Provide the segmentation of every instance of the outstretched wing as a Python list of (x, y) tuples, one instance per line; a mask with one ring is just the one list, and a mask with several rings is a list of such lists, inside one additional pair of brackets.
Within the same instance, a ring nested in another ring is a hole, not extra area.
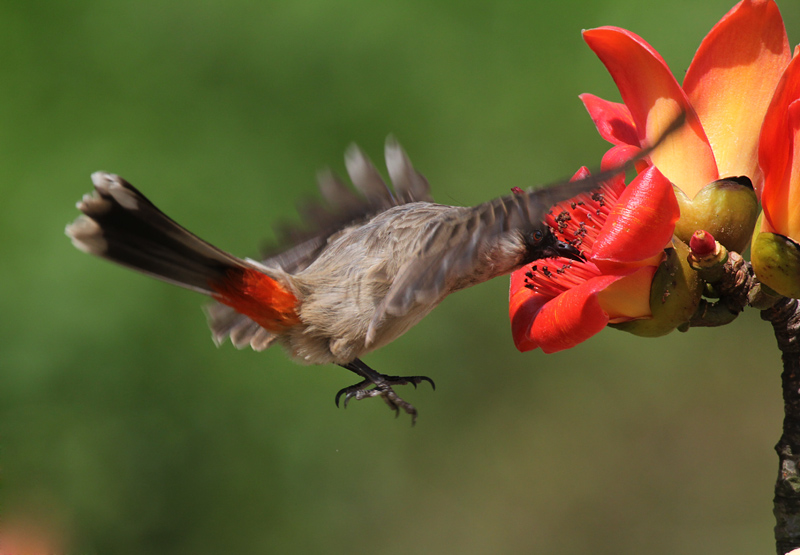
[(596, 189), (601, 185), (602, 178), (609, 179), (608, 175), (604, 173), (573, 182), (557, 184), (548, 188), (500, 197), (472, 208), (455, 209), (442, 216), (431, 229), (429, 234), (393, 281), (391, 288), (373, 317), (367, 337), (367, 344), (371, 343), (380, 322), (387, 316), (401, 316), (409, 312), (416, 305), (436, 302), (447, 292), (463, 288), (509, 272), (514, 269), (514, 262), (519, 259), (519, 235), (532, 232), (536, 228), (543, 228), (547, 212), (553, 205)]
[(536, 228), (542, 228), (547, 213), (553, 205), (597, 189), (606, 181), (632, 168), (637, 161), (649, 155), (666, 137), (683, 124), (684, 117), (678, 117), (655, 144), (619, 166), (573, 181), (557, 183), (541, 189), (533, 189), (498, 198), (475, 207), (452, 211), (445, 215), (418, 248), (416, 253), (398, 274), (385, 298), (374, 314), (366, 339), (368, 345), (373, 341), (380, 322), (387, 316), (401, 316), (409, 312), (415, 305), (434, 302), (441, 298), (445, 292), (465, 287), (508, 272), (514, 268), (498, 267), (492, 264), (515, 259), (510, 253), (505, 258), (503, 250), (514, 248), (513, 234), (532, 232)]
[[(348, 186), (330, 171), (320, 172), (318, 179), (322, 200), (313, 201), (300, 208), (302, 226), (295, 225), (285, 226), (277, 230), (278, 237), (277, 246), (268, 250), (262, 263), (268, 267), (278, 267), (289, 273), (297, 273), (313, 262), (333, 237), (352, 226), (360, 224), (391, 207), (417, 201), (431, 201), (428, 181), (413, 166), (403, 149), (393, 137), (388, 137), (385, 148), (386, 163), (392, 186), (388, 186), (367, 156), (354, 144), (345, 153), (345, 164), (354, 188)], [(209, 322), (215, 342), (220, 343), (228, 337), (238, 349), (249, 345), (256, 350), (262, 350), (270, 346), (277, 337), (248, 318), (221, 304), (215, 303), (206, 308)]]

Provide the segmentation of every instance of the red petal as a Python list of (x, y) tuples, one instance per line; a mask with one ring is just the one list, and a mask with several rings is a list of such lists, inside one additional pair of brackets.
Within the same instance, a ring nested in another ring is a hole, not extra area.
[(530, 329), (536, 316), (543, 305), (534, 301), (526, 302), (529, 298), (522, 295), (517, 297), (511, 296), (509, 304), (509, 314), (511, 323), (512, 337), (516, 348), (521, 352), (529, 351), (538, 348), (538, 344), (530, 338)]
[(654, 167), (650, 167), (634, 179), (624, 192), (614, 207), (594, 243), (591, 259), (604, 273), (615, 272), (618, 264), (638, 264), (659, 254), (671, 240), (680, 211), (671, 183)]
[(789, 105), (789, 116), (791, 128), (793, 135), (793, 155), (787, 193), (787, 200), (784, 205), (787, 212), (787, 219), (786, 226), (783, 234), (796, 242), (800, 242), (800, 98)]
[(516, 348), (522, 353), (537, 348), (538, 344), (530, 338), (530, 328), (538, 312), (552, 297), (543, 295), (525, 287), (525, 274), (528, 270), (527, 266), (512, 273), (510, 277), (509, 298), (509, 315), (511, 323), (512, 335)]
[(598, 302), (597, 293), (618, 280), (620, 276), (601, 276), (589, 280), (581, 285), (568, 290), (543, 306), (537, 313), (532, 323), (529, 335), (530, 340), (539, 346), (547, 354), (570, 348), (584, 341), (602, 330), (609, 321), (609, 317)]
[(666, 128), (682, 113), (686, 113), (686, 124), (672, 134), (650, 157), (661, 172), (677, 185), (691, 198), (704, 186), (718, 177), (714, 156), (702, 127), (688, 99), (670, 71), (666, 63), (656, 51), (640, 37), (626, 30), (614, 27), (603, 27), (583, 32), (584, 39), (605, 65), (619, 88), (623, 100), (630, 111), (637, 128), (640, 144), (652, 144), (661, 137)]
[[(606, 171), (622, 166), (630, 160), (640, 155), (641, 149), (638, 147), (627, 145), (619, 145), (613, 147), (607, 151), (603, 157), (601, 164), (601, 170)], [(619, 193), (625, 188), (625, 173), (620, 173), (606, 183), (612, 184)], [(639, 159), (635, 164), (636, 172), (640, 173), (647, 169), (651, 164), (645, 159)]]
[(618, 145), (609, 149), (604, 155), (601, 164), (601, 169), (605, 171), (621, 166), (640, 154), (641, 148), (637, 146), (625, 145)]
[(653, 267), (631, 268), (629, 275), (608, 275), (593, 277), (553, 298), (525, 288), (525, 270), (519, 270), (511, 275), (509, 311), (512, 327), (512, 334), (516, 347), (523, 352), (540, 347), (546, 354), (569, 348), (581, 343), (601, 330), (613, 317), (616, 322), (650, 316), (649, 295), (653, 276), (657, 268)]
[(789, 104), (787, 115), (790, 136), (777, 148), (788, 151), (789, 157), (787, 161), (788, 167), (784, 173), (781, 180), (771, 178), (769, 184), (763, 191), (762, 204), (765, 219), (771, 229), (778, 233), (796, 241), (800, 240), (800, 98)]
[(528, 265), (511, 273), (510, 278), (510, 297), (513, 298), (515, 294), (525, 288), (525, 272), (528, 271)]
[(788, 66), (777, 86), (763, 123), (759, 140), (759, 164), (764, 175), (763, 184), (755, 188), (767, 216), (772, 206), (776, 205), (774, 198), (775, 192), (781, 188), (791, 160), (791, 133), (789, 125), (788, 108), (789, 104), (800, 97), (800, 45), (795, 51), (795, 56)]
[(683, 88), (697, 113), (713, 149), (720, 176), (748, 175), (754, 183), (759, 181), (757, 158), (758, 134), (773, 91), (791, 57), (791, 51), (782, 18), (775, 2), (771, 0), (743, 0), (721, 19), (703, 40), (685, 76)]
[(635, 124), (629, 110), (625, 104), (608, 101), (591, 94), (586, 93), (579, 96), (602, 137), (613, 144), (618, 145), (630, 145), (639, 146), (639, 140)]
[(575, 181), (589, 177), (592, 174), (586, 166), (582, 166), (573, 176), (569, 181)]

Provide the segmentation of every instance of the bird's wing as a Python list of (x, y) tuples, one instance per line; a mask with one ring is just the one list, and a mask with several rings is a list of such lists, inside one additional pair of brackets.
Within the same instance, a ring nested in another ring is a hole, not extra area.
[[(599, 188), (601, 184), (632, 169), (636, 162), (648, 156), (685, 123), (686, 113), (680, 113), (653, 144), (640, 150), (637, 154), (618, 166), (570, 182), (560, 182), (547, 187), (501, 197), (475, 207), (449, 212), (419, 245), (415, 254), (400, 270), (385, 298), (374, 314), (367, 335), (367, 345), (374, 340), (378, 325), (387, 316), (400, 316), (406, 314), (417, 304), (434, 302), (440, 299), (446, 291), (470, 285), (489, 278), (491, 274), (475, 276), (475, 269), (486, 264), (486, 257), (502, 257), (503, 238), (515, 233), (523, 233), (544, 225), (545, 216), (552, 206), (581, 194)], [(472, 282), (458, 283), (459, 279), (473, 274)], [(507, 269), (493, 273), (498, 275)]]
[(427, 180), (414, 168), (405, 152), (392, 136), (386, 141), (385, 156), (392, 187), (388, 186), (367, 156), (355, 144), (349, 147), (345, 155), (345, 164), (354, 188), (349, 187), (331, 171), (325, 170), (318, 175), (319, 188), (323, 199), (310, 201), (299, 208), (302, 223), (284, 226), (276, 230), (278, 237), (277, 245), (266, 252), (263, 263), (268, 266), (277, 264), (287, 273), (297, 273), (313, 262), (332, 237), (348, 227), (365, 222), (374, 216), (392, 207), (412, 202), (432, 200)]
[[(388, 137), (385, 149), (386, 163), (392, 186), (388, 186), (367, 156), (354, 144), (345, 153), (345, 164), (354, 188), (348, 186), (330, 171), (323, 171), (317, 176), (322, 199), (309, 202), (299, 208), (302, 224), (284, 226), (276, 230), (278, 238), (274, 247), (267, 249), (263, 259), (263, 266), (278, 268), (291, 274), (301, 271), (314, 261), (332, 238), (351, 227), (362, 223), (392, 207), (419, 201), (431, 201), (429, 185), (425, 177), (414, 168), (405, 152), (393, 137)], [(206, 311), (214, 339), (219, 344), (228, 337), (237, 348), (250, 346), (256, 350), (263, 350), (271, 345), (277, 337), (226, 305), (216, 303), (209, 306)]]
[[(402, 316), (420, 304), (436, 302), (447, 292), (459, 289), (511, 271), (514, 263), (514, 253), (504, 253), (502, 249), (513, 247), (513, 235), (530, 232), (545, 225), (544, 220), (551, 206), (599, 188), (603, 183), (633, 167), (634, 163), (651, 152), (650, 148), (641, 151), (639, 155), (616, 167), (573, 181), (557, 183), (547, 187), (504, 196), (471, 208), (449, 212), (443, 216), (419, 245), (414, 256), (401, 268), (385, 298), (374, 314), (367, 336), (367, 345), (374, 339), (380, 322), (387, 316)], [(511, 240), (504, 244), (503, 239)]]
[(402, 316), (417, 305), (432, 303), (442, 298), (446, 292), (472, 285), (511, 271), (522, 252), (503, 252), (504, 248), (512, 249), (519, 244), (519, 235), (543, 227), (547, 213), (553, 205), (598, 188), (603, 180), (612, 176), (604, 173), (572, 182), (560, 183), (549, 187), (501, 197), (472, 208), (453, 209), (429, 225), (425, 236), (408, 262), (401, 268), (388, 293), (374, 315), (367, 337), (367, 345), (371, 342), (381, 321), (387, 316)]

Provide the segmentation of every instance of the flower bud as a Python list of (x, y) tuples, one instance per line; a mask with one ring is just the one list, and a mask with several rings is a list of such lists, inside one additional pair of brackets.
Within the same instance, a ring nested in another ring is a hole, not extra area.
[(687, 244), (696, 230), (702, 229), (712, 234), (717, 241), (731, 251), (742, 252), (748, 244), (758, 215), (758, 202), (750, 179), (745, 176), (717, 180), (708, 184), (698, 192), (694, 199), (690, 199), (676, 187), (675, 191), (682, 215), (676, 226), (675, 235)]
[(693, 234), (689, 242), (689, 246), (691, 251), (691, 255), (700, 260), (715, 254), (718, 249), (718, 244), (712, 234), (709, 233), (704, 230), (696, 230)]
[(700, 279), (706, 283), (706, 288), (707, 294), (712, 285), (721, 281), (724, 275), (724, 266), (729, 257), (729, 251), (714, 238), (711, 234), (704, 230), (698, 230), (693, 235), (689, 243), (690, 253), (688, 257), (688, 261), (691, 268), (698, 272)]
[(791, 239), (777, 233), (761, 232), (754, 237), (751, 248), (751, 264), (760, 282), (784, 297), (800, 298), (800, 245)]
[(680, 240), (673, 240), (673, 248), (665, 250), (667, 255), (655, 273), (650, 292), (650, 306), (653, 318), (637, 320), (608, 325), (643, 337), (656, 337), (665, 335), (689, 320), (696, 310), (702, 295), (704, 284), (697, 274), (690, 266), (688, 261), (689, 247)]

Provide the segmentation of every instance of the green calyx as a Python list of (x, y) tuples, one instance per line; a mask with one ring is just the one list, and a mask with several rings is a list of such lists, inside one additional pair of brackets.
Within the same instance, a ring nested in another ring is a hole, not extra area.
[(762, 232), (754, 236), (751, 248), (751, 264), (760, 282), (784, 297), (800, 298), (800, 245), (791, 239), (782, 235), (774, 233)]
[(650, 293), (650, 306), (653, 318), (637, 320), (608, 325), (615, 328), (644, 337), (656, 337), (665, 335), (689, 320), (694, 313), (703, 293), (704, 283), (690, 266), (688, 261), (689, 247), (680, 240), (673, 240), (673, 248), (666, 250), (667, 257), (658, 268), (654, 276)]
[(675, 234), (681, 241), (688, 243), (693, 233), (698, 230), (704, 230), (712, 234), (717, 241), (731, 251), (742, 252), (749, 243), (759, 211), (757, 198), (749, 178), (743, 176), (717, 180), (706, 185), (693, 199), (689, 199), (681, 190), (675, 187), (675, 193), (679, 204), (681, 216), (676, 225)]

